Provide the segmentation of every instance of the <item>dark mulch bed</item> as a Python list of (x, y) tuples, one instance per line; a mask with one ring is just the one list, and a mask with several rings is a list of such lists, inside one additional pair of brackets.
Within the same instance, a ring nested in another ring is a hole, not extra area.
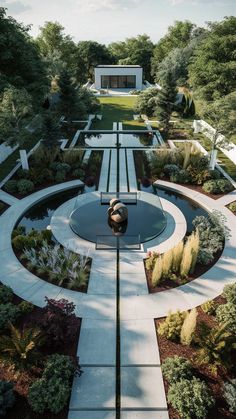
[(159, 285), (155, 287), (152, 285), (152, 271), (148, 271), (146, 268), (145, 263), (144, 263), (147, 282), (149, 293), (155, 293), (165, 291), (169, 289), (175, 288), (186, 283), (188, 283), (199, 277), (209, 270), (216, 263), (220, 257), (223, 251), (224, 250), (219, 250), (215, 255), (214, 259), (210, 264), (206, 265), (197, 264), (195, 270), (193, 274), (187, 278), (186, 282), (181, 281), (181, 279), (176, 279), (178, 280), (174, 281), (170, 279), (163, 280), (160, 285)]
[(2, 201), (0, 201), (0, 215), (2, 215), (9, 207), (9, 205)]
[[(16, 401), (12, 409), (8, 409), (6, 417), (10, 419), (67, 419), (69, 403), (59, 414), (53, 414), (49, 412), (42, 414), (37, 414), (33, 412), (27, 401), (27, 395), (29, 386), (42, 374), (40, 368), (35, 368), (30, 371), (16, 372), (11, 368), (0, 363), (0, 379), (14, 382), (14, 386)], [(76, 317), (76, 325), (77, 331), (76, 336), (73, 342), (64, 339), (64, 346), (56, 350), (54, 348), (45, 345), (41, 350), (43, 357), (54, 353), (58, 353), (70, 356), (75, 360), (76, 359), (77, 349), (81, 324), (81, 319)], [(40, 327), (43, 312), (42, 308), (34, 306), (33, 311), (21, 318), (17, 325), (17, 327), (21, 329), (25, 326)], [(14, 304), (18, 304), (23, 300), (15, 294), (13, 302)]]
[[(235, 419), (236, 416), (228, 411), (228, 406), (223, 397), (222, 391), (223, 383), (231, 378), (236, 378), (235, 370), (229, 371), (222, 367), (218, 369), (218, 374), (216, 376), (212, 374), (207, 365), (203, 365), (199, 366), (196, 362), (196, 347), (192, 346), (186, 346), (171, 341), (161, 336), (157, 333), (157, 338), (160, 352), (161, 364), (168, 357), (176, 355), (189, 359), (193, 365), (195, 375), (206, 382), (210, 389), (216, 401), (215, 407), (208, 413), (207, 419)], [(200, 307), (197, 308), (198, 313), (197, 324), (202, 320), (212, 327), (217, 326), (215, 318), (204, 313)], [(169, 415), (170, 419), (180, 419), (179, 414), (169, 405)], [(219, 304), (225, 303), (224, 297), (219, 296), (214, 301)], [(164, 379), (165, 390), (167, 395), (169, 385), (167, 381)], [(155, 320), (156, 329), (163, 319)], [(233, 354), (234, 358), (236, 359), (236, 353)]]
[[(50, 283), (55, 283), (53, 284), (58, 285), (56, 282), (50, 281), (48, 275), (46, 274), (39, 274), (35, 268), (31, 269), (28, 268), (27, 263), (28, 263), (27, 260), (23, 259), (24, 260), (21, 259), (22, 253), (22, 252), (15, 249), (13, 249), (16, 256), (22, 265), (33, 274), (38, 277)], [(75, 290), (74, 291), (85, 293), (87, 293), (88, 286), (89, 280), (90, 271), (92, 262), (92, 260), (93, 259), (89, 258), (88, 263), (88, 280), (86, 285), (84, 286), (82, 286)], [(61, 288), (69, 289), (66, 286), (60, 285)]]

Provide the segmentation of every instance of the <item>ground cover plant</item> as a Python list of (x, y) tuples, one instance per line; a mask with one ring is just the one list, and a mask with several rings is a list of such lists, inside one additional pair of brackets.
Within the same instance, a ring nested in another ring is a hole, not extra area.
[[(5, 317), (5, 323), (1, 325), (0, 348), (0, 414), (10, 418), (24, 419), (28, 417), (38, 418), (43, 417), (66, 419), (68, 414), (68, 405), (73, 377), (75, 373), (81, 374), (80, 368), (76, 361), (77, 345), (80, 327), (80, 320), (75, 315), (75, 305), (64, 299), (56, 300), (45, 298), (46, 304), (44, 308), (39, 308), (30, 303), (15, 296), (10, 288), (0, 283), (0, 302), (2, 307), (11, 304), (18, 312), (18, 316), (9, 321), (9, 317)], [(39, 411), (44, 414), (41, 417)]]
[(30, 271), (42, 278), (57, 285), (70, 289), (78, 290), (86, 292), (90, 270), (91, 260), (87, 255), (79, 255), (61, 246), (53, 241), (51, 233), (49, 230), (43, 230), (41, 231), (33, 230), (26, 235), (24, 229), (19, 228), (13, 231), (12, 243), (18, 257)]
[[(229, 326), (225, 319), (216, 315), (216, 312), (221, 310), (229, 303), (235, 307), (236, 282), (224, 287), (223, 295), (213, 301), (209, 301), (188, 312), (179, 312), (171, 313), (164, 319), (156, 320), (157, 334), (165, 386), (169, 408), (170, 419), (180, 419), (205, 418), (209, 419), (222, 418), (228, 418), (233, 419), (235, 414), (235, 373), (234, 361), (236, 353), (236, 336), (234, 328)], [(188, 341), (182, 337), (187, 333), (192, 338)], [(186, 319), (188, 319), (188, 325), (186, 328)], [(215, 309), (209, 311), (210, 307)]]

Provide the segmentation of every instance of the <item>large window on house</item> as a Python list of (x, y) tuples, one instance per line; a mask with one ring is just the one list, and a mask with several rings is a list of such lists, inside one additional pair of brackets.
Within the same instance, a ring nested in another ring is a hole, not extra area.
[(114, 76), (102, 75), (101, 78), (101, 87), (105, 89), (108, 88), (114, 89), (119, 88), (135, 88), (136, 86), (136, 77), (135, 75), (121, 76)]

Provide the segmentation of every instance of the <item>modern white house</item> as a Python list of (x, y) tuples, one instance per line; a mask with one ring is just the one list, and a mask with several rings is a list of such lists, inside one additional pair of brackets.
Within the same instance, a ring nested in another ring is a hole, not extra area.
[(141, 66), (137, 65), (98, 65), (95, 69), (95, 79), (94, 88), (98, 90), (103, 89), (124, 89), (131, 90), (135, 89), (138, 90), (142, 90), (143, 70)]

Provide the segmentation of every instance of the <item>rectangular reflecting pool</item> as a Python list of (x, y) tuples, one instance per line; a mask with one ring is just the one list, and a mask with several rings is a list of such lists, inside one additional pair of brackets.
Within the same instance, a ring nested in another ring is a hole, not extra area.
[(159, 140), (160, 134), (158, 131), (143, 131), (108, 131), (104, 132), (92, 131), (82, 131), (79, 136), (75, 147), (90, 148), (115, 148), (119, 144), (120, 147), (129, 148), (147, 148), (156, 147), (160, 144)]

